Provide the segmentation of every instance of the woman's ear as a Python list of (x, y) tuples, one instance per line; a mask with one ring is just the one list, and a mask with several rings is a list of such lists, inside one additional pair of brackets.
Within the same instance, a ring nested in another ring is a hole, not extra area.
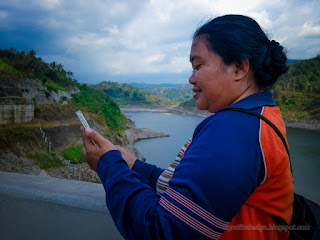
[(249, 74), (250, 68), (250, 64), (248, 59), (240, 59), (235, 63), (235, 67), (234, 71), (235, 81), (237, 81), (241, 80), (245, 78), (246, 79)]

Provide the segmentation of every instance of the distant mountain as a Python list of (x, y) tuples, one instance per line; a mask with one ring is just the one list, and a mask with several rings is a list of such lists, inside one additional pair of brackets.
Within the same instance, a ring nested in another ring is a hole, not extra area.
[(140, 87), (138, 88), (143, 87), (179, 87), (184, 84), (178, 84), (162, 83), (157, 84), (147, 83), (139, 83), (133, 82), (129, 84), (132, 85), (136, 87)]
[(288, 59), (286, 63), (289, 64), (287, 65), (293, 64), (297, 61), (299, 60), (293, 59)]

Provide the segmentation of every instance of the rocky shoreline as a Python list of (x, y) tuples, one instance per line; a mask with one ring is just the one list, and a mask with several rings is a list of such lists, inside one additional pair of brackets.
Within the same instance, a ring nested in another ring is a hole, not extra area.
[(144, 139), (156, 138), (163, 137), (169, 137), (170, 135), (165, 133), (154, 131), (156, 130), (145, 128), (136, 128), (136, 126), (134, 122), (129, 119), (127, 121), (127, 125), (128, 129), (126, 129), (124, 135), (125, 133), (126, 139), (127, 137), (128, 144), (124, 147), (130, 151), (139, 159), (144, 161), (146, 160), (144, 156), (138, 151), (134, 145), (135, 142)]
[(164, 114), (172, 114), (190, 116), (196, 116), (207, 117), (211, 115), (209, 112), (205, 111), (195, 110), (196, 111), (191, 111), (181, 107), (177, 106), (160, 107), (156, 108), (148, 108), (136, 106), (131, 106), (133, 107), (127, 107), (121, 108), (121, 111), (125, 114), (129, 112), (152, 112)]
[(285, 120), (285, 124), (287, 128), (295, 128), (311, 130), (315, 130), (319, 131), (320, 129), (320, 121), (314, 120), (307, 120), (309, 121), (303, 120)]

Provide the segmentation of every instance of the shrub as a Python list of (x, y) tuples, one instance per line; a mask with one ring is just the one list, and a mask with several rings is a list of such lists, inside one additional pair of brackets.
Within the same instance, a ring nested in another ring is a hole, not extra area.
[(37, 153), (33, 155), (33, 159), (37, 162), (38, 166), (42, 169), (47, 169), (53, 167), (61, 167), (65, 165), (54, 153)]
[(62, 155), (65, 159), (70, 160), (70, 163), (75, 164), (77, 164), (85, 162), (85, 160), (81, 153), (81, 149), (83, 146), (84, 145), (80, 145), (78, 146), (72, 147), (65, 150), (61, 152)]

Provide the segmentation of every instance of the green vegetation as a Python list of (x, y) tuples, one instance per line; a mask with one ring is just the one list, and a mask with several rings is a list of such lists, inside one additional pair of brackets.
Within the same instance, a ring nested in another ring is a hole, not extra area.
[(144, 93), (137, 88), (131, 85), (127, 84), (120, 84), (113, 82), (108, 82), (104, 81), (93, 87), (96, 89), (101, 91), (105, 93), (109, 96), (114, 99), (119, 103), (121, 104), (136, 103), (146, 102), (146, 97), (145, 93)]
[(298, 61), (293, 64), (289, 66), (289, 69), (287, 73), (281, 77), (272, 90), (273, 94), (276, 104), (280, 107), (281, 111), (285, 118), (298, 119), (303, 117), (307, 115), (315, 115), (320, 113), (320, 56), (311, 59)]
[(0, 71), (3, 71), (11, 73), (18, 75), (22, 74), (21, 73), (8, 64), (7, 64), (1, 60), (0, 61)]
[(61, 167), (65, 165), (54, 153), (35, 153), (37, 154), (33, 154), (33, 159), (37, 162), (38, 166), (42, 169), (47, 169), (53, 167)]
[[(49, 64), (43, 61), (40, 57), (38, 59), (36, 56), (36, 52), (33, 50), (28, 51), (27, 53), (23, 51), (20, 52), (12, 48), (4, 50), (0, 49), (0, 70), (12, 73), (18, 74), (25, 77), (35, 79), (48, 88), (48, 90), (63, 90), (69, 87), (77, 87), (80, 85), (76, 80), (72, 79), (73, 73), (64, 69), (62, 64), (60, 64), (53, 62)], [(5, 63), (6, 65), (2, 64)]]
[[(56, 83), (49, 79), (50, 80), (48, 80), (44, 83), (43, 84), (47, 89), (49, 91), (53, 91), (57, 92), (58, 90), (65, 91), (66, 91), (66, 88)], [(41, 84), (41, 81), (40, 82)]]
[(69, 162), (72, 164), (77, 164), (85, 162), (85, 160), (81, 153), (81, 149), (83, 146), (84, 145), (80, 145), (78, 146), (72, 147), (65, 150), (61, 152), (62, 156), (66, 159), (71, 161)]
[(116, 131), (120, 132), (121, 130), (125, 129), (125, 123), (124, 125), (125, 119), (123, 115), (122, 115), (119, 107), (112, 99), (105, 94), (83, 83), (80, 87), (80, 92), (77, 94), (73, 94), (73, 98), (70, 102), (75, 106), (80, 109), (84, 109), (88, 111), (93, 113), (97, 113), (102, 116), (109, 127), (110, 131)]
[(108, 82), (104, 81), (94, 86), (94, 88), (100, 91), (105, 93), (117, 102), (123, 106), (128, 105), (136, 105), (148, 107), (156, 106), (161, 105), (169, 105), (174, 104), (174, 102), (164, 98), (150, 94), (141, 90), (140, 89), (129, 84), (120, 84), (113, 82)]
[(164, 98), (167, 98), (173, 101), (175, 101), (179, 103), (182, 103), (191, 99), (192, 99), (192, 85), (190, 84), (185, 84), (187, 85), (182, 85), (178, 87), (153, 87), (149, 86), (145, 87), (140, 87), (140, 89), (151, 94), (160, 96)]
[(190, 111), (192, 111), (196, 110), (196, 100), (193, 98), (180, 104), (179, 106), (186, 109)]

